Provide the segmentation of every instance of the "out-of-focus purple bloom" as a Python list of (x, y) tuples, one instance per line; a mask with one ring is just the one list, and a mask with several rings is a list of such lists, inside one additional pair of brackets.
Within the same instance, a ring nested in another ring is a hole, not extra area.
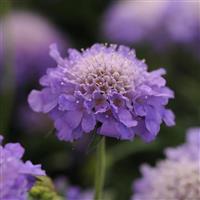
[(139, 200), (172, 199), (176, 200), (189, 199), (200, 199), (200, 137), (200, 128), (196, 128), (194, 129), (190, 129), (187, 136), (187, 142), (184, 144), (176, 148), (171, 148), (166, 150), (167, 159), (158, 163), (155, 168), (153, 168), (147, 165), (142, 166), (141, 170), (143, 177), (134, 183), (134, 194), (131, 200)]
[(88, 190), (82, 190), (79, 186), (75, 186), (69, 185), (67, 178), (64, 176), (63, 176), (56, 178), (54, 181), (55, 186), (57, 191), (63, 195), (61, 196), (65, 196), (66, 200), (93, 200), (93, 195), (94, 195), (92, 191), (87, 189)]
[(58, 178), (57, 176), (54, 180), (54, 185), (56, 189), (57, 192), (62, 195), (62, 196), (66, 194), (66, 192), (68, 185), (68, 181), (66, 177), (64, 176), (59, 176)]
[(17, 113), (18, 113), (18, 118), (19, 122), (18, 125), (20, 128), (22, 130), (27, 133), (34, 134), (39, 134), (43, 133), (47, 134), (52, 128), (52, 123), (50, 119), (46, 117), (41, 113), (37, 113), (32, 111), (28, 105), (22, 105), (24, 106), (20, 106)]
[(190, 1), (175, 0), (175, 1), (168, 0), (156, 1), (146, 1), (136, 0), (132, 1), (126, 0), (113, 3), (108, 9), (105, 14), (103, 18), (103, 26), (102, 24), (103, 33), (110, 41), (115, 42), (119, 42), (128, 44), (145, 43), (147, 42), (152, 44), (153, 47), (163, 47), (172, 43), (181, 43), (188, 44), (193, 46), (200, 41), (200, 36), (199, 32), (200, 24), (200, 19), (199, 15), (200, 9), (199, 2), (198, 0)]
[[(31, 80), (38, 79), (45, 71), (49, 67), (53, 67), (54, 63), (49, 57), (47, 52), (50, 44), (56, 42), (60, 45), (61, 49), (66, 48), (66, 44), (63, 39), (61, 35), (51, 23), (44, 18), (34, 13), (26, 11), (14, 11), (1, 18), (0, 25), (0, 70), (2, 74), (4, 65), (6, 61), (5, 59), (11, 59), (14, 67), (14, 75), (16, 75), (17, 82), (21, 85), (26, 82)], [(11, 55), (7, 55), (8, 52)]]
[(92, 191), (80, 191), (82, 190), (78, 187), (74, 187), (76, 186), (72, 187), (69, 187), (67, 191), (66, 198), (66, 200), (92, 200), (94, 199), (94, 195)]
[[(180, 1), (182, 0), (171, 1), (167, 0), (169, 1), (169, 5), (167, 9), (166, 16), (168, 20), (166, 20), (165, 25), (166, 32), (169, 38), (173, 42), (190, 44), (194, 45), (196, 42), (200, 42), (200, 34), (199, 30), (200, 26), (200, 14), (199, 16), (200, 8), (200, 3), (198, 0), (190, 1)], [(178, 15), (176, 14), (179, 13)]]
[(192, 128), (188, 130), (187, 135), (187, 142), (184, 144), (175, 148), (167, 148), (165, 152), (168, 158), (171, 159), (177, 160), (184, 155), (185, 158), (188, 158), (194, 160), (199, 160), (200, 163), (200, 127), (195, 127), (197, 128)]
[[(30, 161), (26, 161), (25, 164), (21, 159), (24, 153), (24, 149), (20, 144), (16, 143), (9, 143), (4, 146), (3, 147), (0, 143), (0, 199), (3, 200), (27, 200), (27, 195), (28, 191), (33, 185), (35, 181), (35, 177), (45, 175), (45, 171), (41, 170), (41, 165), (33, 165)], [(2, 136), (0, 136), (1, 138), (1, 142), (2, 140)]]
[(104, 16), (103, 23), (103, 31), (106, 37), (112, 41), (120, 42), (129, 44), (133, 44), (142, 41), (146, 40), (146, 37), (152, 37), (150, 33), (155, 29), (162, 19), (163, 15), (163, 11), (165, 10), (166, 6), (166, 1), (143, 1), (137, 0), (133, 1), (125, 0), (123, 1), (119, 1), (114, 3), (109, 7)]
[(174, 116), (171, 110), (165, 108), (169, 99), (174, 97), (173, 93), (166, 85), (165, 79), (161, 76), (165, 74), (165, 69), (160, 69), (150, 72), (147, 71), (147, 66), (143, 60), (141, 61), (136, 58), (135, 52), (127, 47), (114, 45), (107, 46), (102, 44), (96, 44), (91, 47), (81, 52), (74, 49), (69, 49), (67, 58), (61, 58), (55, 45), (51, 46), (50, 54), (57, 62), (58, 66), (47, 70), (47, 74), (40, 79), (40, 83), (43, 87), (42, 91), (33, 90), (29, 96), (28, 101), (34, 111), (39, 112), (48, 113), (54, 121), (58, 138), (67, 141), (71, 141), (81, 138), (84, 134), (92, 131), (97, 127), (97, 134), (127, 140), (132, 140), (137, 133), (144, 141), (150, 141), (154, 139), (159, 131), (162, 120), (169, 126), (174, 125)]

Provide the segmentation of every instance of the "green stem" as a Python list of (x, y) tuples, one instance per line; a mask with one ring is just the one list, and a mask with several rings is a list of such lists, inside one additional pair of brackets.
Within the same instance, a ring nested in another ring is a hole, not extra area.
[(11, 0), (6, 0), (2, 1), (2, 3), (0, 5), (0, 15), (2, 16), (8, 13), (8, 12), (11, 8)]
[(95, 195), (94, 200), (103, 200), (103, 190), (105, 175), (105, 169), (106, 153), (105, 155), (106, 148), (105, 141), (105, 137), (103, 137), (99, 143), (97, 147), (96, 158), (95, 178)]
[[(11, 112), (13, 107), (14, 100), (15, 86), (15, 77), (13, 67), (14, 69), (13, 62), (13, 58), (12, 45), (10, 41), (10, 33), (5, 24), (2, 25), (3, 31), (2, 39), (3, 45), (3, 67), (4, 65), (2, 72), (3, 75), (0, 84), (0, 93), (1, 91), (0, 98), (0, 131), (3, 132), (7, 132), (8, 127), (9, 129), (9, 124), (11, 116)], [(3, 14), (4, 15), (5, 15), (10, 12), (11, 8), (11, 1), (9, 0), (5, 0), (7, 1), (3, 1), (1, 9)]]

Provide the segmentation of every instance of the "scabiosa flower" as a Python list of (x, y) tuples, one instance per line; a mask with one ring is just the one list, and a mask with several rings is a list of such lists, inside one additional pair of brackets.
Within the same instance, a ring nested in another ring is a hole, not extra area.
[(167, 150), (167, 159), (163, 161), (159, 162), (155, 168), (153, 168), (147, 165), (142, 165), (141, 171), (144, 177), (134, 183), (134, 188), (135, 194), (133, 195), (132, 200), (141, 200), (172, 199), (177, 200), (200, 199), (200, 177), (199, 179), (200, 171), (200, 158), (199, 154), (200, 150), (200, 128), (195, 129), (191, 129), (188, 133), (188, 138), (186, 143), (175, 149), (171, 148)]
[(64, 59), (60, 57), (55, 45), (51, 46), (50, 54), (56, 60), (58, 64), (57, 68), (48, 69), (46, 75), (41, 78), (40, 83), (43, 87), (42, 91), (33, 90), (28, 98), (28, 102), (34, 111), (39, 112), (48, 113), (54, 121), (59, 139), (68, 141), (72, 141), (81, 137), (86, 133), (96, 130), (97, 134), (121, 139), (132, 140), (137, 133), (144, 141), (150, 141), (154, 139), (159, 131), (162, 120), (169, 126), (174, 125), (174, 116), (171, 110), (166, 109), (165, 106), (170, 98), (173, 98), (173, 92), (165, 86), (166, 82), (162, 75), (165, 74), (165, 69), (160, 69), (150, 72), (147, 71), (147, 66), (143, 60), (141, 61), (136, 58), (135, 52), (127, 47), (114, 45), (107, 46), (102, 44), (96, 44), (82, 52), (70, 48), (68, 52), (68, 57)]
[(182, 156), (184, 155), (184, 157), (193, 160), (200, 160), (200, 153), (197, 152), (200, 152), (200, 127), (192, 127), (194, 128), (190, 128), (187, 132), (187, 138), (186, 143), (175, 148), (167, 148), (165, 152), (168, 158), (175, 160), (177, 160)]
[[(16, 77), (17, 83), (21, 85), (28, 81), (32, 80), (37, 79), (43, 74), (48, 67), (53, 67), (54, 63), (49, 57), (47, 52), (50, 44), (56, 41), (60, 46), (61, 50), (67, 46), (69, 42), (64, 42), (63, 37), (50, 22), (41, 16), (27, 11), (13, 11), (2, 17), (0, 21), (0, 70), (2, 74), (4, 70), (3, 68), (7, 58), (12, 59), (13, 73)], [(8, 53), (11, 55), (6, 55)]]
[(108, 8), (103, 18), (102, 29), (103, 35), (111, 41), (114, 42), (120, 42), (129, 44), (144, 43), (149, 43), (154, 48), (164, 48), (172, 44), (177, 43), (186, 44), (195, 47), (195, 43), (199, 43), (200, 39), (199, 29), (200, 27), (199, 8), (200, 8), (198, 0), (190, 1), (172, 0), (152, 1), (146, 1), (136, 0), (132, 1), (126, 0), (116, 2)]
[[(27, 198), (27, 194), (28, 190), (32, 187), (35, 181), (35, 177), (45, 175), (45, 172), (42, 170), (40, 165), (33, 165), (30, 161), (26, 161), (25, 164), (21, 159), (24, 153), (24, 149), (23, 148), (20, 144), (16, 143), (9, 143), (4, 146), (0, 145), (0, 199), (3, 200), (26, 200)], [(1, 143), (3, 138), (1, 135)]]

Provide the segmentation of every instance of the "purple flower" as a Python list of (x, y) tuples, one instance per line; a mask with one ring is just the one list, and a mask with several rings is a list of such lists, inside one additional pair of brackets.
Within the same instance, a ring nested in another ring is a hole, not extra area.
[(200, 181), (199, 177), (200, 171), (200, 154), (199, 156), (200, 148), (200, 128), (196, 128), (194, 129), (190, 129), (187, 136), (187, 142), (184, 144), (176, 148), (171, 148), (166, 150), (167, 159), (158, 163), (154, 168), (147, 165), (142, 166), (141, 170), (143, 177), (134, 183), (134, 194), (131, 200), (139, 200), (172, 199), (176, 200), (189, 199), (200, 199)]
[(94, 194), (93, 194), (92, 190), (86, 189), (88, 190), (83, 190), (78, 186), (76, 186), (70, 185), (66, 177), (64, 176), (63, 176), (56, 178), (54, 181), (55, 186), (57, 191), (63, 195), (64, 197), (65, 195), (66, 200), (93, 200), (93, 198)]
[[(37, 79), (46, 71), (47, 67), (52, 67), (55, 63), (51, 60), (46, 52), (47, 52), (50, 44), (54, 42), (60, 43), (61, 51), (66, 45), (61, 35), (51, 23), (44, 18), (34, 13), (26, 11), (14, 11), (1, 18), (0, 25), (0, 74), (4, 71), (3, 67), (6, 61), (5, 58), (7, 57), (11, 58), (13, 67), (13, 74), (16, 75), (16, 79), (20, 86), (26, 82)], [(11, 54), (6, 56), (7, 50)]]
[(182, 145), (175, 148), (167, 148), (165, 152), (168, 158), (171, 159), (175, 160), (179, 160), (180, 157), (184, 155), (185, 158), (188, 158), (194, 160), (200, 160), (200, 127), (195, 127), (197, 128), (190, 128), (187, 133), (187, 139), (186, 143)]
[(107, 46), (102, 44), (96, 44), (82, 52), (73, 49), (69, 49), (67, 58), (61, 58), (55, 45), (51, 46), (50, 54), (57, 62), (58, 66), (47, 70), (47, 74), (40, 79), (40, 83), (43, 87), (42, 91), (33, 90), (29, 96), (28, 101), (32, 109), (37, 112), (48, 113), (54, 121), (55, 126), (57, 130), (57, 135), (60, 140), (71, 141), (81, 138), (86, 133), (96, 130), (97, 134), (125, 140), (132, 140), (135, 135), (139, 135), (144, 141), (150, 141), (154, 139), (159, 131), (162, 120), (169, 126), (174, 125), (174, 116), (171, 110), (166, 109), (165, 106), (170, 98), (174, 97), (173, 92), (165, 86), (166, 82), (162, 75), (166, 74), (164, 69), (160, 69), (150, 72), (147, 71), (147, 66), (143, 60), (141, 61), (136, 58), (135, 52), (127, 47), (114, 45)]
[(46, 117), (41, 113), (39, 113), (33, 112), (27, 104), (25, 105), (21, 104), (23, 105), (19, 106), (17, 111), (18, 123), (19, 128), (28, 134), (39, 134), (43, 133), (44, 134), (50, 131), (52, 126), (51, 120)]
[(66, 200), (93, 200), (93, 196), (94, 196), (92, 191), (80, 191), (82, 190), (78, 187), (72, 186), (74, 187), (69, 187), (67, 191), (66, 198)]
[[(0, 143), (0, 195), (0, 199), (3, 200), (26, 200), (27, 198), (27, 194), (28, 190), (32, 187), (35, 181), (35, 177), (45, 175), (45, 172), (42, 170), (40, 165), (33, 165), (30, 161), (26, 161), (25, 164), (21, 159), (24, 153), (24, 149), (20, 144), (16, 143), (9, 143), (4, 146), (4, 148)], [(3, 138), (1, 135), (1, 143)]]
[(104, 15), (102, 25), (102, 31), (104, 36), (108, 39), (113, 42), (119, 42), (128, 44), (145, 43), (150, 43), (155, 48), (168, 46), (169, 44), (178, 43), (189, 44), (187, 45), (193, 46), (200, 41), (200, 35), (198, 31), (200, 27), (199, 18), (199, 9), (198, 0), (190, 1), (174, 0), (176, 1), (167, 0), (159, 1), (144, 1), (136, 0), (132, 1), (126, 0), (122, 0), (124, 1), (119, 1), (110, 6)]
[(124, 43), (131, 44), (143, 41), (145, 41), (147, 37), (151, 37), (151, 32), (156, 29), (158, 25), (162, 19), (163, 15), (163, 11), (165, 11), (167, 3), (166, 1), (140, 1), (138, 0), (134, 1), (130, 1), (126, 0), (124, 1), (119, 1), (112, 4), (108, 9), (104, 15), (103, 20), (103, 32), (106, 37), (112, 41), (120, 42)]

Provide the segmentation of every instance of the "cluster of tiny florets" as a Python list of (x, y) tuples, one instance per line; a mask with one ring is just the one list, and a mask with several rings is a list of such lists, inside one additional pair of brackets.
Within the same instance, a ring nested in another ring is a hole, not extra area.
[[(97, 53), (99, 54), (89, 56), (84, 58), (82, 58), (81, 62), (74, 65), (71, 72), (75, 79), (77, 83), (83, 86), (86, 90), (90, 87), (93, 87), (103, 93), (108, 94), (113, 91), (119, 92), (120, 93), (124, 93), (130, 90), (134, 90), (134, 82), (138, 75), (138, 71), (136, 66), (129, 60), (121, 55), (118, 55), (114, 52), (110, 54), (106, 54), (102, 52)], [(130, 55), (133, 54), (133, 52), (130, 52)]]
[[(200, 195), (200, 183), (199, 174), (200, 170), (198, 162), (189, 162), (183, 159), (178, 162), (172, 160), (168, 160), (160, 162), (156, 167), (157, 168), (152, 168), (148, 166), (143, 166), (142, 172), (145, 176), (145, 178), (135, 183), (135, 187), (137, 192), (133, 198), (133, 200), (148, 200), (171, 199), (177, 200), (188, 199), (199, 199)], [(144, 181), (146, 182), (145, 188), (141, 188)]]
[(150, 72), (147, 71), (147, 66), (143, 60), (137, 60), (134, 50), (124, 46), (96, 44), (91, 47), (80, 52), (74, 49), (68, 49), (68, 55), (65, 59), (61, 58), (59, 53), (55, 45), (51, 45), (50, 55), (57, 61), (58, 67), (47, 70), (47, 74), (41, 78), (40, 83), (44, 89), (40, 91), (33, 90), (29, 96), (28, 102), (34, 111), (48, 113), (54, 121), (58, 136), (61, 140), (72, 141), (83, 136), (83, 133), (89, 133), (97, 127), (97, 134), (113, 137), (120, 139), (133, 139), (136, 134), (146, 141), (150, 141), (154, 139), (159, 131), (162, 120), (169, 126), (174, 125), (174, 116), (171, 110), (165, 109), (165, 106), (170, 98), (173, 98), (173, 92), (165, 86), (166, 82), (162, 75), (165, 74), (165, 70), (161, 69)]

